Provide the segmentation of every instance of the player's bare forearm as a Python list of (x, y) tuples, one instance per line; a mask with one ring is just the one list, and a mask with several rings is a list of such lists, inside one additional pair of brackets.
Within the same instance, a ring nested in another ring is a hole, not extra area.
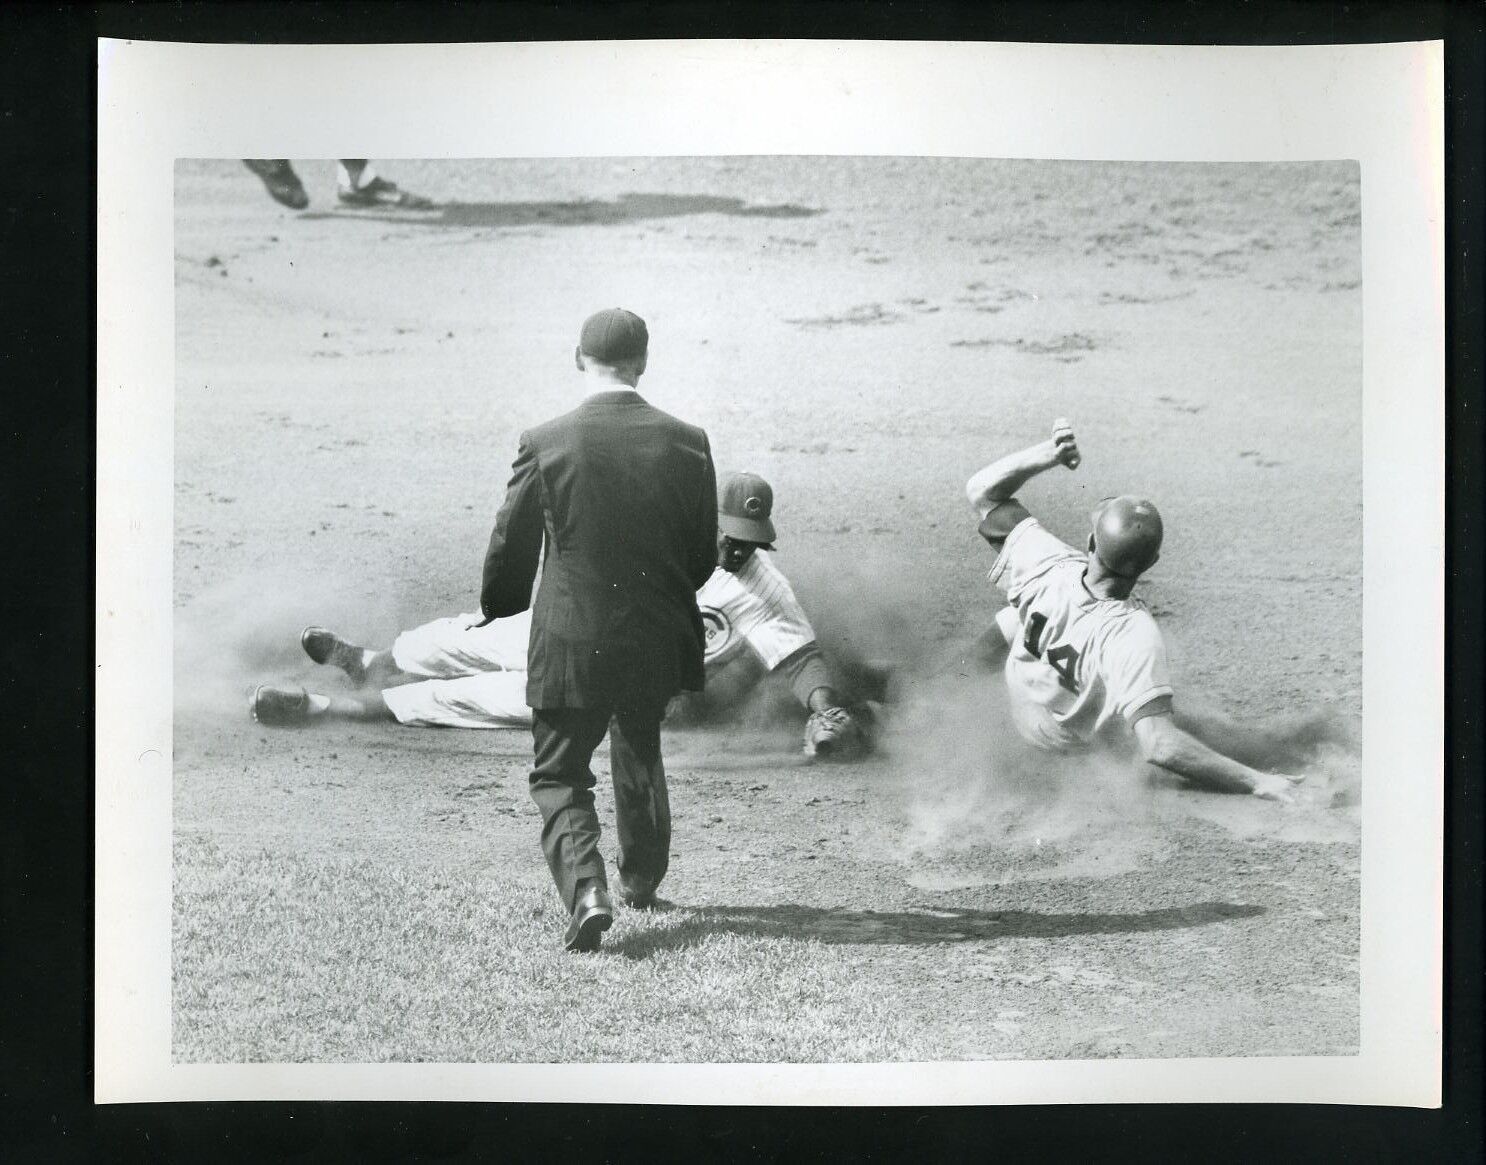
[(1219, 791), (1237, 793), (1252, 793), (1257, 786), (1257, 772), (1212, 751), (1194, 741), (1191, 750), (1181, 749), (1172, 754), (1158, 758), (1151, 758), (1151, 762), (1193, 783)]
[(1270, 799), (1289, 801), (1288, 790), (1295, 778), (1257, 771), (1217, 752), (1177, 726), (1168, 715), (1144, 717), (1136, 723), (1135, 733), (1145, 760), (1202, 787), (1226, 792), (1251, 794)]
[(1014, 496), (1023, 485), (1037, 475), (1061, 463), (1074, 469), (1080, 460), (1073, 433), (1067, 422), (1060, 419), (1051, 438), (1001, 458), (972, 475), (966, 485), (966, 495), (971, 505), (982, 518), (994, 507)]
[(982, 517), (998, 504), (1009, 499), (1031, 478), (1057, 464), (1057, 450), (1050, 439), (1004, 457), (980, 470), (969, 479), (966, 486), (967, 499)]

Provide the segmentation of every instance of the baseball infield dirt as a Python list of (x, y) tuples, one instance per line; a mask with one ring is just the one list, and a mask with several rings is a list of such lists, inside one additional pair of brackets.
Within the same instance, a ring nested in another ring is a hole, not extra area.
[[(918, 662), (988, 626), (1000, 602), (961, 490), (970, 472), (1071, 418), (1084, 464), (1035, 481), (1021, 497), (1056, 532), (1080, 544), (1093, 503), (1116, 492), (1144, 493), (1163, 509), (1168, 539), (1142, 591), (1168, 635), (1178, 698), (1246, 719), (1361, 710), (1361, 311), (1357, 172), (1349, 165), (1150, 165), (895, 159), (726, 158), (382, 163), (384, 174), (441, 204), (421, 212), (337, 210), (329, 161), (300, 166), (314, 202), (302, 215), (277, 208), (238, 161), (184, 162), (177, 168), (175, 1042), (179, 1058), (615, 1059), (652, 1044), (561, 1042), (527, 1054), (514, 1028), (495, 1041), (356, 1030), (358, 1019), (275, 1010), (285, 992), (235, 940), (204, 886), (235, 861), (289, 862), (256, 916), (305, 902), (297, 859), (397, 874), (441, 870), (544, 911), (539, 941), (556, 945), (561, 919), (537, 845), (538, 818), (525, 790), (529, 735), (346, 724), (272, 731), (249, 721), (246, 696), (258, 680), (340, 682), (299, 653), (298, 630), (317, 622), (375, 646), (418, 621), (476, 608), (481, 556), (521, 430), (575, 403), (572, 345), (587, 313), (620, 303), (646, 317), (653, 340), (645, 396), (709, 430), (720, 470), (753, 469), (775, 485), (779, 561), (831, 650), (902, 661), (908, 678), (877, 755), (858, 766), (803, 765), (798, 755), (803, 713), (764, 698), (728, 726), (668, 735), (676, 852), (662, 893), (688, 922), (626, 915), (603, 961), (635, 955), (649, 926), (656, 950), (733, 934), (753, 944), (816, 942), (892, 1022), (878, 1041), (778, 1053), (848, 1059), (1343, 1054), (1358, 1047), (1359, 756), (1336, 750), (1313, 765), (1297, 807), (1179, 790), (1124, 763), (1026, 757), (1000, 720), (1001, 681), (954, 668), (928, 677)], [(741, 1058), (722, 1036), (676, 1058)], [(391, 915), (416, 923), (421, 903), (412, 893)], [(251, 1015), (254, 1039), (224, 1016)], [(434, 967), (440, 940), (419, 933)]]

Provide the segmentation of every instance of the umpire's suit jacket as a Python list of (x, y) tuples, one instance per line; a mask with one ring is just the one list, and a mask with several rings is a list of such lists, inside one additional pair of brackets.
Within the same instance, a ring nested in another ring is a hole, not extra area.
[[(484, 565), (481, 602), (486, 621), (532, 608), (527, 701), (532, 708), (627, 708), (659, 712), (674, 693), (703, 687), (703, 633), (695, 597), (716, 563), (717, 515), (715, 470), (706, 433), (650, 405), (632, 389), (595, 392), (573, 411), (523, 433), (506, 497), (491, 537)], [(530, 594), (539, 559), (543, 573), (534, 604)]]

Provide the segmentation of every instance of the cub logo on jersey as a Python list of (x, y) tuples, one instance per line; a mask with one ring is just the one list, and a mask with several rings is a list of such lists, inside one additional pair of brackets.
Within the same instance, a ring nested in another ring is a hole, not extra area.
[(711, 663), (727, 651), (734, 639), (732, 624), (724, 613), (712, 607), (703, 606), (699, 608), (704, 632), (704, 662)]

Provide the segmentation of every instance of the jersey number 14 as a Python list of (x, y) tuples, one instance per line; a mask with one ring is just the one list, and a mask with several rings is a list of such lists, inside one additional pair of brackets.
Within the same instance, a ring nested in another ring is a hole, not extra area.
[[(1058, 673), (1060, 685), (1071, 693), (1079, 693), (1074, 679), (1079, 653), (1068, 645), (1057, 645), (1046, 653), (1046, 662)], [(1034, 612), (1028, 618), (1024, 639), (1024, 647), (1033, 657), (1043, 658), (1040, 641), (1048, 619), (1043, 614)]]

